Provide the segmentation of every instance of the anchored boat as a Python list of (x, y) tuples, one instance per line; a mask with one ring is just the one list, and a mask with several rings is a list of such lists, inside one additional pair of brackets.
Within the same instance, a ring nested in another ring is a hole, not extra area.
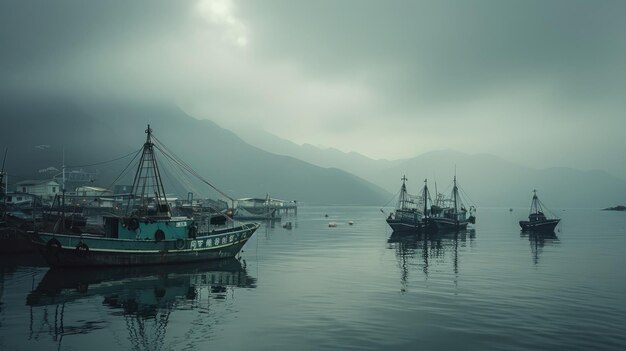
[(454, 176), (452, 194), (451, 198), (446, 200), (442, 199), (435, 205), (431, 206), (430, 213), (427, 220), (430, 224), (428, 227), (435, 231), (440, 232), (457, 231), (466, 229), (469, 223), (474, 224), (475, 222), (475, 209), (472, 205), (468, 210), (464, 205), (459, 194), (459, 189), (457, 185), (456, 176)]
[(544, 212), (544, 207), (545, 207), (539, 199), (536, 193), (536, 190), (533, 190), (533, 196), (531, 204), (530, 212), (528, 221), (519, 221), (522, 231), (530, 232), (553, 233), (555, 228), (561, 220), (555, 217), (551, 218), (547, 218)]
[(139, 164), (134, 178), (132, 196), (128, 198), (126, 216), (104, 216), (104, 233), (85, 233), (75, 234), (33, 231), (29, 233), (32, 243), (36, 245), (50, 266), (57, 267), (114, 266), (161, 264), (192, 262), (232, 257), (236, 255), (259, 227), (258, 223), (238, 224), (232, 222), (227, 226), (213, 226), (209, 216), (202, 219), (172, 216), (171, 209), (166, 197), (155, 155), (155, 148), (159, 149), (167, 157), (175, 161), (172, 153), (166, 153), (160, 141), (156, 146), (153, 141), (152, 130), (149, 125), (146, 131), (147, 139), (143, 146)]
[(412, 232), (419, 231), (421, 227), (423, 214), (417, 209), (417, 204), (414, 196), (412, 196), (407, 192), (406, 185), (407, 178), (403, 175), (402, 180), (402, 185), (399, 193), (397, 205), (395, 211), (387, 217), (386, 221), (394, 232)]

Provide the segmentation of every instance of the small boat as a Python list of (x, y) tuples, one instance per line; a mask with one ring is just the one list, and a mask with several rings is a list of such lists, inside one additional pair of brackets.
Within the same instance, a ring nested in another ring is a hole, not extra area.
[[(420, 230), (422, 226), (422, 221), (423, 213), (418, 210), (418, 206), (415, 200), (417, 197), (410, 195), (407, 191), (406, 184), (407, 178), (404, 176), (401, 178), (402, 182), (395, 211), (389, 214), (386, 221), (394, 232), (415, 232)], [(427, 193), (427, 187), (425, 187), (425, 192)]]
[(291, 230), (292, 228), (292, 224), (291, 222), (287, 222), (283, 224), (282, 227), (286, 229)]
[(553, 233), (555, 228), (561, 220), (555, 217), (551, 218), (547, 218), (544, 212), (543, 205), (537, 196), (536, 191), (534, 189), (531, 205), (529, 217), (529, 221), (519, 221), (522, 231), (527, 232)]
[(456, 176), (454, 176), (452, 194), (451, 198), (447, 199), (444, 199), (442, 194), (440, 201), (431, 207), (426, 221), (429, 225), (425, 226), (432, 231), (440, 232), (444, 232), (465, 230), (470, 223), (475, 225), (475, 206), (470, 206), (468, 210), (460, 199), (459, 189), (457, 185)]
[(337, 223), (335, 222), (329, 222), (328, 227), (337, 227)]
[[(128, 200), (126, 214), (122, 216), (103, 216), (104, 230), (100, 233), (61, 233), (54, 231), (33, 231), (29, 232), (31, 242), (37, 247), (51, 267), (120, 266), (159, 264), (194, 262), (232, 257), (236, 256), (245, 244), (259, 227), (258, 223), (238, 224), (233, 222), (230, 226), (211, 226), (209, 218), (200, 219), (183, 216), (172, 216), (171, 209), (166, 197), (154, 151), (158, 149), (165, 154), (166, 149), (159, 141), (156, 147), (153, 141), (152, 130), (149, 125), (146, 131), (147, 139), (143, 146), (142, 152), (134, 179), (132, 195)], [(167, 158), (178, 161), (172, 153), (166, 153)]]

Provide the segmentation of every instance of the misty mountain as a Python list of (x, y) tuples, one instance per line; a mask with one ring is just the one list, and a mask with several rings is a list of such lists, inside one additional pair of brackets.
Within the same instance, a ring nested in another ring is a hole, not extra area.
[(533, 188), (537, 189), (540, 197), (547, 205), (557, 207), (573, 207), (598, 208), (626, 202), (626, 181), (602, 171), (585, 171), (569, 168), (558, 168), (536, 169), (509, 162), (496, 156), (488, 154), (471, 154), (450, 150), (432, 151), (413, 158), (396, 160), (374, 160), (356, 153), (345, 153), (335, 149), (323, 149), (308, 145), (299, 145), (264, 132), (255, 132), (251, 130), (238, 130), (243, 139), (265, 150), (291, 156), (324, 167), (336, 167), (359, 176), (393, 193), (397, 193), (401, 183), (400, 178), (405, 174), (409, 179), (408, 188), (411, 193), (417, 194), (423, 186), (424, 179), (428, 179), (431, 192), (439, 191), (445, 194), (450, 193), (456, 166), (458, 183), (468, 199), (477, 206), (525, 207), (529, 206)]
[(401, 160), (391, 167), (383, 169), (368, 179), (379, 179), (377, 183), (389, 189), (400, 185), (399, 175), (406, 174), (411, 178), (410, 191), (416, 193), (423, 185), (423, 180), (428, 178), (431, 191), (433, 191), (436, 183), (438, 192), (450, 194), (456, 165), (457, 183), (470, 200), (477, 206), (528, 207), (532, 196), (532, 190), (537, 189), (540, 199), (549, 206), (563, 208), (570, 207), (599, 208), (609, 204), (623, 203), (626, 196), (626, 182), (603, 171), (584, 171), (568, 168), (535, 169), (515, 164), (489, 154), (469, 154), (448, 150), (430, 152), (411, 159)]
[[(374, 160), (356, 152), (343, 152), (334, 148), (322, 148), (307, 144), (299, 145), (288, 140), (284, 139), (262, 130), (249, 128), (238, 128), (233, 131), (247, 142), (262, 149), (276, 154), (290, 156), (323, 167), (332, 167), (342, 169), (371, 181), (380, 185), (386, 183), (377, 178), (377, 174), (380, 170), (393, 167), (399, 161), (391, 161), (384, 159)], [(395, 187), (385, 189), (391, 192), (396, 192)]]
[[(288, 156), (276, 155), (249, 145), (233, 133), (207, 120), (198, 120), (187, 115), (175, 106), (150, 103), (131, 103), (124, 101), (74, 101), (56, 98), (26, 97), (4, 94), (0, 99), (0, 122), (3, 131), (0, 148), (9, 147), (7, 166), (11, 184), (23, 179), (35, 179), (45, 177), (37, 171), (51, 166), (61, 169), (63, 153), (67, 164), (79, 166), (89, 172), (98, 172), (97, 186), (108, 187), (130, 163), (133, 151), (139, 150), (144, 142), (146, 125), (150, 123), (156, 137), (171, 151), (192, 167), (204, 178), (232, 197), (265, 197), (267, 193), (272, 197), (311, 203), (336, 204), (379, 204), (386, 201), (391, 195), (382, 189), (358, 177), (336, 168), (323, 168)], [(183, 188), (214, 195), (206, 185), (201, 189), (198, 181), (183, 174), (167, 159), (161, 159), (164, 180), (169, 183), (179, 196), (184, 196)], [(132, 181), (133, 169), (129, 168), (118, 181), (127, 184)], [(102, 161), (112, 160), (123, 155), (131, 155), (114, 162), (97, 165)]]

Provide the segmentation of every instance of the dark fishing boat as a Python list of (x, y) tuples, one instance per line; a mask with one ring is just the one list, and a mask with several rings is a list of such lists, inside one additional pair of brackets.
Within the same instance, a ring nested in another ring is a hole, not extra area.
[(428, 228), (438, 232), (460, 231), (466, 229), (469, 223), (474, 224), (475, 222), (475, 209), (472, 205), (468, 210), (460, 199), (459, 189), (457, 185), (456, 176), (454, 176), (452, 194), (449, 199), (443, 199), (431, 207), (428, 219), (429, 224)]
[(0, 171), (0, 254), (18, 254), (34, 252), (26, 234), (26, 228), (32, 228), (32, 215), (27, 215), (21, 211), (14, 211), (8, 203), (7, 180), (7, 174), (5, 171), (5, 165), (8, 149), (5, 149), (4, 157)]
[(543, 205), (537, 196), (536, 191), (534, 189), (531, 205), (529, 217), (528, 221), (519, 221), (522, 231), (529, 232), (549, 233), (553, 233), (555, 228), (561, 220), (555, 217), (551, 218), (547, 218), (544, 213), (544, 209), (545, 205)]
[(95, 230), (99, 228), (93, 227), (88, 228), (87, 219), (79, 212), (70, 212), (54, 207), (55, 202), (49, 207), (43, 203), (41, 197), (33, 194), (24, 193), (20, 193), (21, 197), (25, 195), (31, 197), (32, 201), (22, 204), (0, 205), (0, 253), (16, 254), (29, 253), (37, 253), (36, 249), (31, 243), (29, 231), (47, 231), (80, 233), (89, 229)]
[(402, 185), (399, 193), (397, 205), (395, 211), (389, 214), (388, 218), (386, 220), (388, 224), (394, 232), (412, 232), (419, 231), (421, 227), (423, 214), (419, 211), (414, 197), (407, 192), (406, 185), (407, 178), (403, 175), (402, 180)]
[(30, 233), (32, 243), (36, 245), (48, 263), (54, 267), (117, 266), (180, 263), (235, 257), (260, 225), (256, 223), (238, 224), (231, 222), (230, 226), (212, 226), (209, 218), (201, 219), (172, 216), (171, 209), (166, 197), (155, 155), (155, 148), (172, 160), (177, 160), (159, 141), (155, 146), (153, 142), (152, 130), (149, 125), (146, 131), (147, 139), (143, 146), (139, 164), (133, 181), (132, 196), (128, 199), (126, 216), (103, 216), (104, 226), (102, 233), (66, 233), (34, 231)]

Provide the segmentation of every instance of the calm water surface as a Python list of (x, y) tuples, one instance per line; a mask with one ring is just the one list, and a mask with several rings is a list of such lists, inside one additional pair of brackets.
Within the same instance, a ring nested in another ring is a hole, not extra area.
[[(0, 281), (0, 350), (189, 350), (212, 349), (239, 350), (401, 349), (476, 350), (624, 350), (626, 344), (626, 213), (573, 209), (555, 211), (563, 218), (555, 237), (521, 236), (517, 222), (527, 216), (527, 209), (479, 209), (476, 228), (460, 234), (437, 236), (393, 235), (378, 207), (301, 207), (297, 217), (286, 219), (294, 223), (292, 230), (283, 229), (280, 223), (263, 225), (244, 249), (240, 259), (208, 264), (76, 272), (51, 271), (35, 257), (2, 257)], [(328, 222), (337, 222), (337, 227), (329, 229)]]

